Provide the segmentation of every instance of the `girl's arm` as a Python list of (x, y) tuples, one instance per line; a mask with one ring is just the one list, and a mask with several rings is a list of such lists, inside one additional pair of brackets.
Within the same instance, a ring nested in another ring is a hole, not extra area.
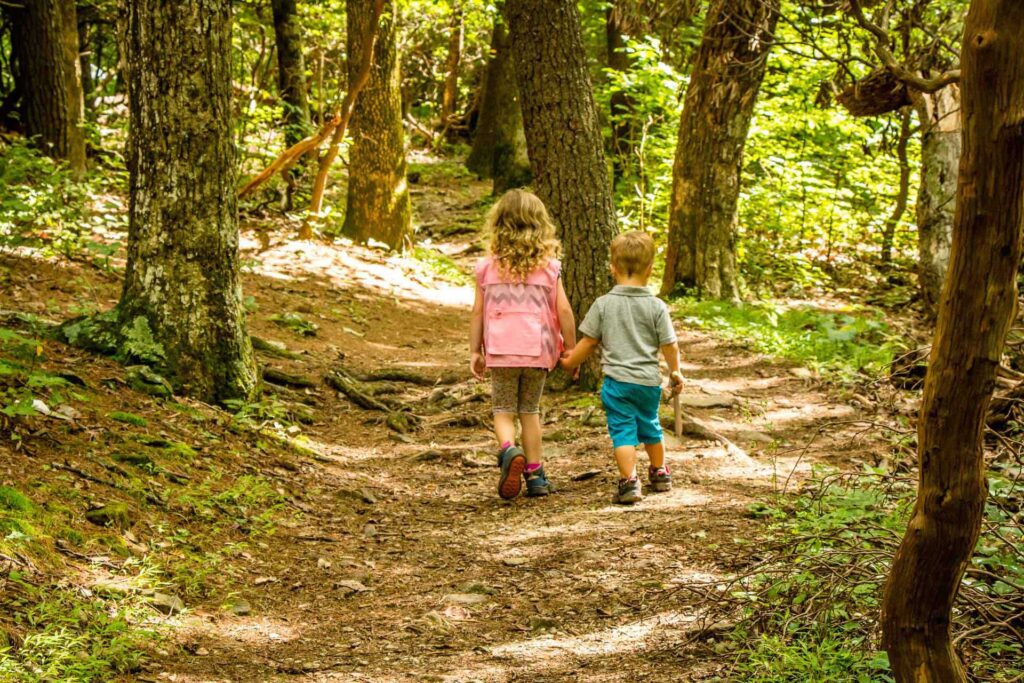
[(570, 370), (574, 370), (582, 364), (593, 352), (599, 344), (599, 340), (585, 336), (584, 335), (583, 338), (576, 344), (574, 349), (560, 360), (560, 364), (563, 369)]
[(471, 354), (470, 367), (473, 376), (482, 381), (486, 365), (483, 353), (483, 327), (484, 301), (482, 292), (478, 283), (475, 292), (475, 298), (471, 316), (470, 333), (470, 350)]
[(562, 336), (566, 350), (571, 350), (575, 348), (576, 344), (576, 326), (573, 312), (569, 301), (565, 292), (562, 279), (559, 277), (557, 285), (557, 294), (556, 307), (559, 324)]

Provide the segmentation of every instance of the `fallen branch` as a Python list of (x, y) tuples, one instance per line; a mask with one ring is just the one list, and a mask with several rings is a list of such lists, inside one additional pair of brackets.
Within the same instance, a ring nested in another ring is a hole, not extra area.
[(359, 379), (364, 382), (384, 382), (389, 381), (410, 383), (422, 386), (450, 385), (459, 381), (458, 376), (453, 373), (447, 373), (436, 378), (429, 377), (412, 372), (398, 369), (385, 369), (373, 371), (359, 375)]
[(269, 367), (264, 367), (262, 375), (264, 380), (275, 385), (303, 388), (314, 387), (316, 382), (304, 376), (290, 373), (277, 369)]

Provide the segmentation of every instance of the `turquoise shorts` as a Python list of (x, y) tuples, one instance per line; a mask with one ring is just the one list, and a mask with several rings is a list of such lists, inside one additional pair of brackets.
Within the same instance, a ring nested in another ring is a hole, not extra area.
[(602, 403), (605, 409), (609, 433), (615, 448), (645, 444), (656, 444), (662, 442), (662, 429), (659, 418), (659, 409), (662, 391), (660, 386), (648, 386), (618, 381), (610, 377), (605, 376), (601, 393)]

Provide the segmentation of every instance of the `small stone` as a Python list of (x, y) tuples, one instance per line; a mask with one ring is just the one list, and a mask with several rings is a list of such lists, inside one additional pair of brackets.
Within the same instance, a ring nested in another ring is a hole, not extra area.
[(200, 647), (196, 649), (195, 654), (197, 656), (208, 656), (210, 651), (203, 647)]
[(323, 570), (329, 570), (333, 564), (328, 560), (322, 557), (317, 559), (317, 567)]
[(106, 527), (115, 527), (122, 530), (127, 529), (133, 524), (133, 516), (127, 505), (123, 503), (109, 503), (88, 511), (85, 514), (86, 519), (97, 526)]
[(602, 474), (602, 470), (598, 469), (591, 469), (576, 475), (572, 477), (572, 481), (585, 481), (596, 477)]
[(529, 623), (529, 629), (532, 631), (550, 631), (557, 630), (559, 626), (558, 622), (554, 619), (536, 616), (530, 618)]
[(153, 595), (150, 602), (160, 613), (167, 615), (174, 615), (179, 613), (185, 609), (185, 603), (176, 595), (158, 592)]
[(479, 604), (487, 601), (489, 596), (477, 593), (455, 593), (446, 595), (443, 598), (444, 602), (463, 605), (468, 605)]
[(528, 559), (524, 557), (518, 556), (504, 558), (503, 562), (506, 566), (515, 567), (526, 565), (528, 563)]
[(267, 576), (265, 577), (260, 577), (256, 578), (253, 582), (254, 586), (261, 586), (267, 584), (274, 583), (278, 582), (278, 578), (271, 576)]
[(681, 406), (691, 408), (730, 408), (736, 406), (739, 402), (736, 397), (729, 395), (680, 395), (679, 400)]
[(789, 373), (798, 378), (803, 379), (814, 379), (814, 373), (810, 369), (803, 367), (789, 368)]
[(754, 430), (742, 430), (735, 433), (735, 440), (739, 441), (759, 443), (769, 444), (775, 441), (774, 437), (762, 432)]
[(373, 537), (377, 536), (377, 530), (375, 525), (371, 523), (367, 523), (363, 529), (363, 535), (367, 537)]
[(252, 610), (251, 603), (245, 598), (237, 596), (229, 598), (225, 605), (231, 612), (237, 616), (245, 616), (250, 614)]
[(369, 591), (370, 589), (362, 583), (356, 580), (340, 580), (334, 583), (335, 588), (342, 589), (346, 591), (348, 595), (352, 595)]
[(171, 397), (173, 393), (172, 387), (166, 379), (147, 366), (140, 365), (126, 367), (125, 372), (125, 381), (132, 389), (153, 396), (165, 398)]

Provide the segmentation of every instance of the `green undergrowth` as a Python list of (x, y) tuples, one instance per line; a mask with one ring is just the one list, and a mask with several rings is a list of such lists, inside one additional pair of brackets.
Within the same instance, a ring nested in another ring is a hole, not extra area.
[[(725, 597), (716, 597), (710, 610), (713, 618), (740, 618), (719, 649), (730, 652), (731, 668), (727, 679), (761, 683), (870, 683), (891, 681), (886, 654), (879, 650), (878, 617), (881, 597), (890, 562), (906, 526), (915, 491), (913, 480), (896, 478), (876, 469), (856, 474), (831, 474), (820, 471), (800, 495), (752, 505), (748, 514), (766, 520), (767, 528), (750, 550), (762, 558), (731, 583), (716, 588)], [(1003, 469), (990, 472), (991, 491), (983, 530), (972, 564), (964, 580), (955, 614), (958, 649), (974, 681), (1012, 682), (1024, 675), (1024, 647), (1012, 628), (1015, 606), (1024, 603), (1024, 569), (1019, 548), (1024, 539), (1019, 509), (1024, 482), (1014, 482)]]
[(728, 340), (740, 343), (753, 350), (795, 362), (840, 379), (848, 379), (860, 374), (874, 376), (887, 369), (900, 345), (897, 336), (877, 310), (861, 307), (835, 312), (808, 305), (787, 305), (770, 301), (737, 304), (718, 301), (701, 301), (691, 298), (681, 298), (672, 303), (677, 322), (711, 331)]
[(422, 246), (415, 246), (410, 254), (414, 260), (421, 264), (438, 279), (458, 285), (467, 285), (472, 283), (472, 278), (450, 257), (434, 248)]
[[(81, 395), (68, 380), (45, 369), (46, 359), (43, 342), (24, 332), (0, 327), (0, 427), (20, 417), (32, 416), (55, 409), (73, 399), (82, 399)], [(12, 431), (12, 438), (17, 437), (16, 433)]]

